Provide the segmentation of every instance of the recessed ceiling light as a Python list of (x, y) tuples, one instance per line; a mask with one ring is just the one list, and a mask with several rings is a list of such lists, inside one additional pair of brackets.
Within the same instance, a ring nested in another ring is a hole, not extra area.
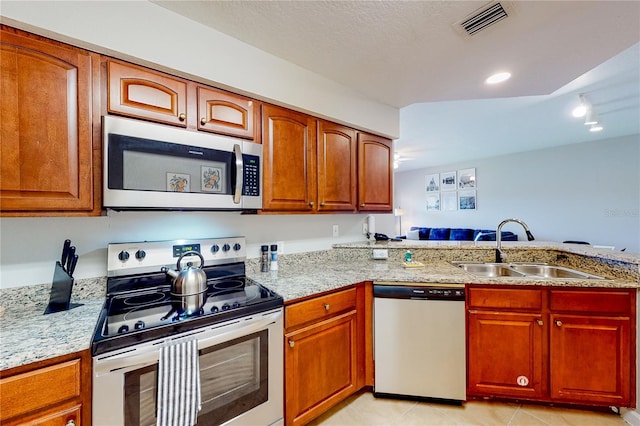
[(511, 77), (511, 73), (507, 72), (501, 72), (490, 76), (485, 81), (486, 84), (497, 84), (503, 82), (507, 80)]

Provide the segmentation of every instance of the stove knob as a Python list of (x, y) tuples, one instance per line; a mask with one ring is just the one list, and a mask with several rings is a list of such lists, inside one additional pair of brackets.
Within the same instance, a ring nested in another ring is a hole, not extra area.
[(229, 310), (230, 308), (231, 307), (227, 304), (225, 304), (222, 306), (222, 310), (225, 311)]
[(118, 333), (125, 333), (129, 331), (129, 329), (128, 325), (123, 325), (118, 329)]
[(222, 248), (222, 249), (224, 252), (228, 252), (230, 249), (231, 248), (230, 245), (225, 243)]
[(217, 313), (219, 312), (219, 308), (217, 306), (213, 306), (211, 309), (211, 313)]
[(235, 243), (233, 247), (233, 248), (235, 251), (239, 251), (241, 249), (241, 245), (239, 243)]
[(219, 247), (217, 244), (214, 244), (211, 248), (211, 252), (215, 254), (216, 253), (218, 252), (220, 248)]
[(123, 250), (118, 255), (118, 259), (124, 262), (126, 262), (129, 258), (130, 256), (128, 252)]
[(135, 329), (138, 330), (143, 329), (145, 327), (145, 323), (144, 322), (140, 320), (141, 321), (136, 322), (134, 326)]
[(138, 260), (143, 260), (146, 256), (146, 252), (143, 250), (138, 250), (135, 254), (135, 258)]
[(236, 309), (240, 307), (240, 303), (236, 301), (236, 302), (233, 303), (232, 306), (233, 309)]

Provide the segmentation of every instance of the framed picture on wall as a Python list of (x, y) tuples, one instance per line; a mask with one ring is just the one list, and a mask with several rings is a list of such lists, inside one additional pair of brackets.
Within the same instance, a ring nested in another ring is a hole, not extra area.
[(456, 190), (457, 187), (456, 182), (456, 173), (454, 170), (453, 172), (449, 172), (441, 173), (440, 176), (441, 190), (444, 191), (452, 190)]
[(465, 190), (463, 191), (458, 191), (458, 198), (459, 210), (476, 210), (476, 190)]
[(440, 187), (439, 174), (429, 174), (431, 175), (426, 175), (426, 192), (436, 192), (440, 190)]
[(429, 211), (440, 211), (440, 194), (438, 193), (431, 193), (427, 195), (426, 210)]
[(475, 168), (470, 168), (466, 169), (458, 170), (458, 189), (461, 190), (468, 189), (472, 189), (476, 188), (476, 175)]
[(457, 210), (458, 205), (457, 194), (456, 192), (441, 192), (441, 201), (442, 211), (453, 211)]

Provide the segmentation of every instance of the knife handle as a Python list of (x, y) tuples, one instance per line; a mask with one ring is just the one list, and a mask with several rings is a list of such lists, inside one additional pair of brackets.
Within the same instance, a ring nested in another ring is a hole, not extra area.
[(79, 257), (77, 254), (74, 254), (71, 259), (70, 262), (69, 269), (68, 267), (67, 273), (71, 276), (72, 276), (75, 270), (76, 265)]
[(60, 264), (64, 267), (67, 261), (68, 256), (68, 252), (71, 245), (71, 240), (67, 238), (64, 242), (62, 251), (61, 260)]
[(71, 246), (69, 249), (68, 253), (67, 262), (65, 270), (69, 273), (72, 260), (75, 255), (76, 248), (75, 246)]

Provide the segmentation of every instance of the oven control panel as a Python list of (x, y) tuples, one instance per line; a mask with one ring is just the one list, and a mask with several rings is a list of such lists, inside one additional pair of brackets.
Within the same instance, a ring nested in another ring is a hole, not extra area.
[(181, 256), (181, 267), (185, 267), (189, 264), (196, 267), (201, 266), (201, 260), (194, 252), (201, 254), (204, 259), (204, 266), (240, 262), (244, 262), (246, 258), (246, 248), (245, 237), (228, 237), (224, 238), (199, 239), (149, 242), (112, 243), (108, 245), (107, 254), (108, 258), (107, 265), (107, 276), (114, 276), (128, 275), (140, 273), (159, 272), (162, 267), (176, 269), (178, 260)]

